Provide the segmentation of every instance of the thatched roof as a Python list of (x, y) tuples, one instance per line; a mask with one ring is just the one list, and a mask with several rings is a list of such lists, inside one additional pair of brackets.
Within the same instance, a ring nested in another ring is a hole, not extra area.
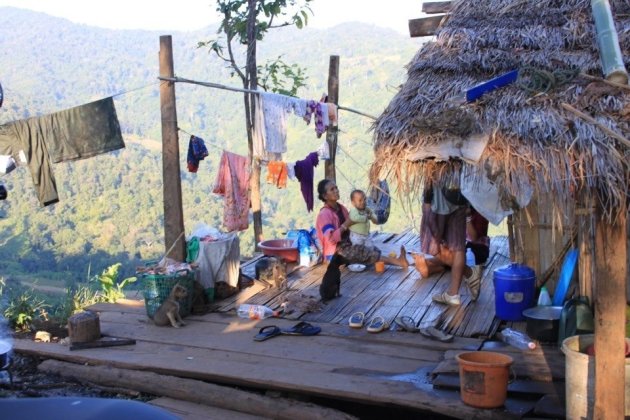
[[(609, 217), (626, 208), (630, 178), (630, 147), (622, 141), (630, 137), (630, 90), (617, 87), (579, 75), (565, 84), (560, 83), (545, 93), (536, 94), (524, 86), (532, 87), (532, 76), (542, 70), (562, 76), (570, 75), (573, 70), (601, 79), (602, 73), (590, 0), (460, 0), (455, 3), (450, 16), (433, 41), (425, 44), (408, 65), (408, 79), (373, 126), (375, 141), (375, 162), (371, 169), (371, 178), (388, 177), (397, 180), (400, 191), (407, 193), (417, 192), (423, 179), (436, 176), (445, 165), (432, 160), (408, 161), (409, 155), (424, 147), (456, 138), (465, 141), (473, 134), (486, 133), (490, 138), (479, 162), (472, 168), (486, 171), (506, 191), (515, 192), (528, 183), (537, 193), (551, 193), (561, 214), (565, 214), (575, 205), (575, 192), (584, 187), (594, 187)], [(477, 101), (463, 104), (457, 100), (468, 88), (515, 69), (521, 69), (522, 80), (486, 94)], [(626, 67), (630, 69), (630, 2), (626, 0), (610, 0)], [(597, 124), (580, 117), (562, 104), (567, 104), (595, 119)], [(606, 127), (623, 139), (617, 140), (598, 125)]]

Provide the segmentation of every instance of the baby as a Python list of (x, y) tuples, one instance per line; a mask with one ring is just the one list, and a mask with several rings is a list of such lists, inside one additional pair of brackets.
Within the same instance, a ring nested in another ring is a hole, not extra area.
[(369, 239), (370, 221), (377, 223), (377, 220), (371, 209), (366, 207), (366, 194), (361, 190), (352, 190), (350, 197), (353, 206), (349, 211), (349, 217), (355, 223), (349, 227), (350, 233), (350, 240), (353, 245), (359, 245), (372, 246), (371, 240)]

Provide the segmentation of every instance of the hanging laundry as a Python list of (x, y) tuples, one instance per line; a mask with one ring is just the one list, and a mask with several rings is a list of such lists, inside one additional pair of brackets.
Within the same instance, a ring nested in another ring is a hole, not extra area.
[(287, 175), (288, 175), (286, 163), (281, 161), (271, 161), (273, 162), (268, 162), (267, 167), (268, 173), (267, 178), (267, 182), (275, 185), (279, 188), (286, 188), (287, 182)]
[(330, 148), (328, 143), (325, 139), (317, 150), (318, 156), (320, 160), (329, 160), (330, 158)]
[(256, 99), (256, 112), (254, 125), (255, 133), (255, 139), (254, 156), (260, 157), (264, 159), (272, 159), (287, 151), (286, 139), (287, 133), (287, 115), (292, 113), (297, 115), (302, 116), (306, 113), (306, 100), (273, 93), (261, 92)]
[(308, 154), (304, 160), (298, 161), (295, 164), (295, 174), (300, 184), (301, 191), (307, 207), (307, 211), (310, 212), (313, 210), (313, 190), (314, 168), (319, 164), (318, 153), (313, 152)]
[(222, 155), (214, 187), (212, 192), (224, 196), (224, 225), (227, 231), (244, 230), (248, 228), (250, 203), (249, 190), (250, 171), (249, 170), (249, 158), (229, 152), (224, 151)]
[(312, 100), (308, 100), (306, 106), (306, 112), (304, 115), (304, 119), (308, 125), (312, 120), (314, 114), (315, 128), (318, 139), (326, 131), (326, 127), (323, 123), (323, 119), (321, 102), (319, 102)]
[(208, 151), (202, 138), (191, 135), (189, 142), (188, 150), (187, 155), (187, 165), (188, 171), (192, 173), (196, 173), (199, 166), (199, 162), (208, 156)]
[(391, 201), (390, 193), (388, 184), (386, 180), (379, 180), (377, 187), (373, 185), (368, 189), (368, 205), (377, 217), (377, 223), (375, 224), (381, 225), (387, 222), (390, 213)]
[(296, 180), (295, 171), (295, 162), (291, 162), (286, 164), (287, 166), (287, 174), (288, 178), (292, 180)]
[(16, 121), (0, 126), (0, 154), (10, 155), (16, 159), (23, 153), (29, 158), (27, 164), (41, 205), (46, 206), (59, 201), (56, 184), (51, 164), (87, 158), (100, 154), (120, 149), (125, 147), (115, 109), (113, 99), (109, 97), (98, 101), (43, 116)]

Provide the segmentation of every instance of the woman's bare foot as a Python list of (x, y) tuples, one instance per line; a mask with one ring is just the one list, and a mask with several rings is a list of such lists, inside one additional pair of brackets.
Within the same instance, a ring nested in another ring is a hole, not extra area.
[(415, 265), (416, 270), (420, 273), (421, 277), (425, 278), (429, 277), (429, 269), (425, 258), (422, 254), (418, 254), (414, 253), (412, 255), (414, 259)]

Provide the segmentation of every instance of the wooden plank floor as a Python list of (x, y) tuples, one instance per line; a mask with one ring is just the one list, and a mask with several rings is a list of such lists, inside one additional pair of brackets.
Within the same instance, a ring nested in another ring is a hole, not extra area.
[[(342, 296), (328, 302), (321, 311), (308, 313), (294, 312), (284, 316), (289, 319), (297, 319), (312, 322), (322, 322), (344, 324), (354, 312), (366, 313), (366, 321), (376, 316), (382, 316), (395, 330), (394, 319), (400, 315), (411, 316), (420, 327), (434, 326), (458, 336), (484, 338), (493, 336), (499, 324), (494, 318), (494, 291), (492, 278), (494, 269), (509, 263), (507, 237), (492, 237), (490, 256), (484, 270), (481, 293), (477, 302), (472, 302), (465, 284), (461, 286), (462, 305), (458, 307), (449, 307), (432, 302), (431, 295), (447, 290), (450, 280), (450, 270), (424, 279), (419, 274), (412, 266), (408, 269), (387, 265), (384, 273), (376, 273), (371, 266), (365, 272), (357, 273), (342, 268), (341, 289)], [(282, 292), (272, 288), (267, 288), (257, 282), (254, 286), (229, 299), (216, 303), (214, 310), (220, 312), (233, 312), (240, 303), (264, 304), (278, 310), (288, 295), (296, 292), (319, 299), (319, 286), (326, 267), (322, 265), (310, 268), (292, 268), (288, 278), (289, 290)], [(419, 251), (418, 234), (406, 231), (397, 235), (379, 233), (373, 236), (374, 244), (380, 248), (385, 255), (394, 252), (398, 255), (402, 245), (409, 251)], [(254, 278), (255, 259), (242, 265), (243, 272)]]
[[(469, 407), (461, 401), (457, 387), (459, 379), (453, 357), (457, 352), (478, 350), (484, 347), (484, 339), (498, 324), (494, 319), (494, 300), (490, 275), (493, 268), (505, 262), (505, 240), (494, 239), (492, 256), (485, 274), (482, 294), (478, 302), (470, 303), (467, 293), (463, 291), (463, 305), (459, 308), (449, 309), (431, 302), (431, 293), (446, 288), (448, 273), (422, 280), (413, 267), (407, 270), (389, 266), (382, 275), (371, 272), (355, 273), (344, 271), (342, 281), (342, 297), (332, 300), (319, 312), (291, 314), (283, 319), (250, 320), (238, 318), (233, 310), (242, 302), (261, 303), (279, 307), (287, 293), (261, 286), (258, 282), (236, 295), (215, 304), (213, 313), (188, 316), (184, 328), (157, 327), (147, 318), (143, 300), (129, 300), (114, 304), (97, 304), (90, 308), (100, 313), (101, 330), (104, 335), (136, 339), (137, 345), (74, 351), (59, 343), (42, 343), (19, 339), (14, 340), (14, 349), (18, 352), (73, 362), (142, 370), (223, 384), (249, 387), (365, 404), (434, 412), (458, 418), (519, 418), (519, 411), (510, 407), (488, 410)], [(458, 334), (452, 342), (444, 343), (428, 339), (419, 334), (391, 330), (376, 334), (369, 334), (365, 328), (353, 329), (346, 324), (350, 313), (361, 310), (371, 317), (380, 315), (391, 321), (398, 315), (411, 315), (421, 325), (436, 325)], [(539, 389), (553, 390), (563, 374), (561, 354), (556, 350), (526, 354), (507, 348), (515, 360), (520, 382), (517, 391), (522, 392), (532, 380)], [(311, 337), (279, 336), (263, 342), (255, 342), (252, 338), (262, 326), (271, 325), (288, 328), (296, 323), (296, 319), (307, 320), (321, 327), (322, 333)], [(296, 292), (317, 296), (323, 266), (292, 271), (289, 286)], [(401, 235), (379, 235), (392, 250), (403, 244), (413, 250), (418, 245), (414, 235), (408, 233)], [(254, 260), (243, 264), (244, 272), (253, 270)], [(441, 383), (440, 387), (433, 387), (433, 380)]]

